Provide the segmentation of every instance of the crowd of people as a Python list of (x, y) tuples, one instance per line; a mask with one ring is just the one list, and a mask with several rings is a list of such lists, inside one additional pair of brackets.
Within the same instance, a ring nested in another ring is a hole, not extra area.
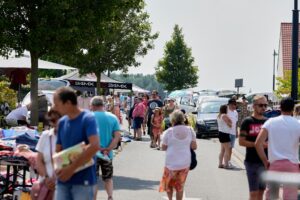
[[(125, 113), (131, 127), (134, 131), (132, 138), (139, 142), (147, 132), (151, 139), (150, 147), (166, 151), (166, 157), (165, 166), (159, 190), (167, 192), (169, 199), (172, 199), (174, 189), (175, 190), (177, 199), (182, 199), (184, 184), (188, 173), (191, 160), (190, 148), (195, 149), (197, 148), (195, 131), (187, 125), (187, 118), (184, 112), (179, 110), (175, 103), (175, 99), (170, 99), (165, 106), (160, 99), (156, 90), (152, 91), (151, 98), (147, 95), (131, 97), (129, 96), (122, 99), (117, 95), (102, 97), (104, 96), (95, 96), (89, 99), (89, 105), (88, 109), (82, 109), (79, 104), (81, 100), (74, 90), (68, 87), (63, 87), (56, 90), (53, 97), (53, 106), (45, 116), (45, 119), (51, 128), (43, 132), (36, 147), (38, 153), (37, 162), (37, 170), (39, 177), (35, 185), (43, 184), (48, 188), (49, 192), (43, 198), (58, 200), (63, 199), (77, 200), (86, 199), (96, 200), (97, 192), (97, 177), (101, 174), (108, 200), (113, 200), (113, 154), (112, 150), (116, 148), (121, 138), (121, 130), (120, 125), (123, 121), (121, 113), (122, 109)], [(54, 170), (53, 155), (63, 151), (76, 145), (82, 142), (85, 142), (85, 151), (75, 158), (70, 164), (59, 170)], [(19, 107), (16, 111), (22, 114), (24, 122), (31, 105)], [(95, 158), (95, 164), (82, 170), (76, 171), (79, 167), (88, 162), (91, 158)], [(41, 195), (34, 190), (33, 199), (37, 199), (35, 195)], [(163, 130), (165, 132), (164, 136), (162, 137)]]
[[(101, 171), (101, 177), (109, 200), (113, 199), (113, 150), (121, 140), (121, 130), (120, 125), (123, 121), (121, 111), (125, 112), (130, 128), (133, 128), (133, 139), (140, 142), (147, 133), (151, 139), (149, 147), (165, 151), (165, 164), (159, 187), (159, 192), (166, 192), (170, 200), (175, 192), (176, 200), (182, 200), (185, 182), (190, 170), (191, 158), (191, 149), (197, 149), (196, 135), (188, 120), (184, 110), (180, 110), (176, 104), (175, 99), (170, 99), (165, 103), (160, 99), (156, 90), (152, 91), (151, 95), (129, 96), (122, 99), (117, 95), (103, 97), (97, 96), (90, 98), (89, 110), (81, 109), (78, 104), (78, 97), (73, 89), (66, 87), (61, 87), (54, 92), (53, 106), (44, 118), (52, 128), (43, 132), (36, 147), (38, 153), (37, 162), (37, 171), (39, 175), (38, 183), (44, 183), (50, 191), (48, 199), (88, 199), (95, 200), (97, 195), (97, 179)], [(261, 200), (266, 193), (266, 199), (270, 198), (268, 186), (261, 179), (261, 173), (266, 170), (284, 172), (299, 173), (299, 160), (298, 156), (300, 134), (299, 109), (291, 98), (283, 98), (280, 103), (281, 115), (269, 119), (265, 115), (268, 104), (267, 97), (258, 95), (253, 98), (253, 111), (251, 115), (244, 111), (237, 112), (238, 101), (234, 98), (229, 99), (228, 104), (221, 106), (217, 119), (219, 131), (219, 139), (221, 146), (218, 161), (218, 168), (232, 169), (236, 168), (231, 162), (232, 151), (237, 137), (239, 145), (246, 148), (246, 152), (244, 164), (246, 169), (249, 188), (249, 200)], [(63, 151), (82, 142), (85, 142), (85, 151), (72, 161), (70, 165), (55, 171), (52, 156), (56, 153)], [(285, 186), (283, 190), (283, 199), (297, 199), (297, 187)], [(19, 108), (10, 115), (20, 115), (19, 119), (24, 121), (31, 104)], [(95, 164), (80, 171), (76, 170), (81, 166), (94, 158)], [(247, 107), (247, 103), (243, 100), (242, 105)], [(20, 124), (19, 120), (10, 123)]]
[[(218, 116), (219, 138), (221, 145), (221, 150), (219, 156), (219, 168), (231, 169), (235, 167), (229, 163), (235, 138), (234, 136), (239, 136), (239, 145), (246, 148), (246, 153), (244, 163), (247, 175), (249, 190), (249, 200), (262, 200), (265, 193), (265, 199), (270, 199), (270, 186), (263, 182), (261, 178), (262, 172), (267, 170), (271, 171), (282, 172), (299, 173), (299, 153), (300, 125), (298, 116), (299, 110), (299, 105), (295, 106), (294, 100), (289, 97), (283, 98), (280, 102), (280, 115), (270, 118), (266, 117), (266, 111), (269, 105), (267, 97), (258, 95), (253, 98), (253, 111), (251, 115), (243, 117), (238, 128), (234, 125), (237, 125), (235, 109), (237, 104), (234, 98), (230, 99), (227, 105), (220, 106), (220, 111)], [(298, 198), (298, 186), (284, 185), (282, 199), (287, 200), (294, 200)], [(279, 200), (279, 192), (278, 187), (275, 196)]]

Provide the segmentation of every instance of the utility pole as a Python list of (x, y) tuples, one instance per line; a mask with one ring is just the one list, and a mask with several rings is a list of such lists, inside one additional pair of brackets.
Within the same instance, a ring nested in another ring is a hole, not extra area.
[(275, 65), (276, 61), (274, 60), (276, 60), (276, 56), (278, 55), (274, 49), (273, 58), (273, 93), (275, 90)]
[(297, 101), (298, 95), (298, 58), (299, 60), (298, 53), (298, 43), (299, 21), (298, 1), (299, 0), (294, 0), (293, 20), (293, 24), (292, 39), (292, 80), (291, 97), (295, 100), (293, 101)]

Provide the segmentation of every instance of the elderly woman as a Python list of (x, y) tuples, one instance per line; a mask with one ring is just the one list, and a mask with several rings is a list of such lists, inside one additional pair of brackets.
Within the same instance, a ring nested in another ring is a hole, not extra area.
[(191, 161), (191, 154), (190, 150), (191, 148), (195, 150), (197, 148), (196, 137), (195, 133), (192, 128), (184, 124), (185, 118), (183, 113), (179, 110), (175, 110), (171, 115), (171, 122), (173, 127), (170, 128), (164, 132), (162, 142), (162, 150), (166, 150), (166, 154), (165, 165), (163, 176), (160, 185), (159, 192), (167, 192), (169, 200), (172, 200), (173, 194), (173, 190), (176, 189), (176, 200), (182, 200), (183, 196), (184, 185), (188, 174)]
[[(37, 164), (37, 169), (39, 176), (38, 182), (42, 182), (44, 181), (47, 187), (51, 190), (53, 190), (53, 195), (54, 193), (55, 187), (55, 183), (56, 181), (54, 175), (54, 171), (52, 161), (52, 156), (55, 152), (55, 148), (57, 137), (56, 138), (58, 120), (61, 116), (58, 112), (53, 110), (54, 109), (49, 109), (51, 110), (47, 113), (46, 117), (49, 121), (49, 123), (52, 128), (49, 130), (43, 132), (36, 147), (37, 153), (38, 151)], [(46, 198), (49, 199), (51, 198)]]

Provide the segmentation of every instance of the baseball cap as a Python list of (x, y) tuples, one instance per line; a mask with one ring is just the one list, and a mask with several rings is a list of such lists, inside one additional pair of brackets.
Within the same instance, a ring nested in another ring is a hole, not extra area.
[(228, 105), (231, 104), (236, 104), (237, 102), (235, 101), (237, 100), (232, 98), (228, 100)]

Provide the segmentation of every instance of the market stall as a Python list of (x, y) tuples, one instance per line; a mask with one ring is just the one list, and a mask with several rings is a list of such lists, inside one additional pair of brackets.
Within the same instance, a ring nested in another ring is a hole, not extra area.
[(33, 171), (36, 167), (36, 158), (37, 154), (35, 151), (35, 147), (38, 141), (39, 136), (37, 131), (26, 127), (14, 127), (10, 129), (1, 129), (0, 132), (0, 195), (0, 199), (4, 199), (8, 195), (12, 195), (18, 190), (24, 190), (29, 191), (32, 185), (33, 177), (31, 177)]

